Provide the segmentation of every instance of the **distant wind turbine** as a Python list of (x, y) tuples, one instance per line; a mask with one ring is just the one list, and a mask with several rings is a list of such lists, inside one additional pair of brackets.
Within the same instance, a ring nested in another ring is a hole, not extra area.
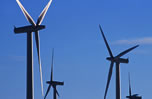
[(120, 65), (119, 67), (120, 63), (127, 63), (130, 61), (128, 59), (120, 58), (122, 56), (134, 49), (140, 45), (137, 45), (126, 50), (122, 52), (116, 56), (113, 56), (112, 52), (109, 46), (104, 34), (100, 25), (99, 26), (100, 30), (102, 35), (107, 48), (110, 55), (110, 57), (105, 58), (110, 61), (111, 61), (110, 68), (109, 67), (109, 72), (107, 82), (106, 88), (105, 92), (104, 99), (106, 99), (107, 92), (109, 87), (109, 84), (111, 79), (113, 67), (114, 63), (116, 63), (116, 99), (121, 99), (120, 92)]
[(32, 32), (35, 32), (35, 37), (37, 50), (39, 65), (40, 76), (41, 82), (42, 94), (43, 96), (43, 87), (42, 72), (41, 64), (40, 53), (39, 35), (39, 32), (38, 31), (45, 28), (45, 26), (43, 25), (39, 25), (41, 24), (48, 9), (52, 1), (53, 0), (50, 0), (44, 9), (41, 13), (37, 20), (37, 21), (36, 25), (34, 21), (32, 18), (28, 13), (20, 2), (21, 1), (17, 0), (16, 1), (21, 9), (26, 18), (29, 22), (32, 25), (26, 26), (25, 26), (17, 28), (15, 26), (14, 31), (17, 35), (18, 33), (22, 33), (26, 32), (27, 34), (27, 94), (26, 98), (28, 99), (32, 99), (34, 98), (33, 85), (33, 36)]
[(56, 88), (57, 85), (59, 85), (63, 86), (64, 84), (64, 82), (54, 81), (53, 78), (53, 68), (54, 54), (54, 49), (52, 52), (52, 58), (51, 71), (51, 76), (50, 81), (45, 82), (48, 84), (49, 84), (47, 91), (45, 95), (44, 99), (46, 99), (46, 97), (48, 94), (51, 88), (52, 85), (53, 89), (53, 99), (57, 99), (57, 96), (56, 95), (60, 96), (59, 95), (59, 94)]
[(128, 76), (129, 76), (129, 96), (126, 96), (126, 98), (131, 99), (142, 99), (142, 97), (140, 96), (137, 95), (139, 94), (134, 94), (132, 95), (131, 89), (130, 76), (130, 72)]

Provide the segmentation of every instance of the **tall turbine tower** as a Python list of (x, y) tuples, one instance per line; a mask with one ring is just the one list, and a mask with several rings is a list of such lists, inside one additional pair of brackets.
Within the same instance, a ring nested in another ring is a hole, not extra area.
[(120, 65), (119, 67), (120, 63), (127, 63), (130, 61), (128, 59), (120, 58), (122, 56), (134, 49), (140, 45), (137, 45), (126, 50), (122, 52), (116, 56), (113, 56), (112, 52), (105, 37), (103, 32), (101, 26), (99, 25), (100, 30), (102, 35), (107, 48), (110, 55), (110, 57), (105, 58), (110, 61), (111, 61), (110, 68), (109, 67), (109, 72), (107, 82), (106, 88), (105, 92), (104, 99), (106, 99), (107, 92), (109, 87), (109, 84), (111, 79), (113, 67), (114, 63), (116, 63), (116, 99), (121, 99), (120, 92), (121, 94), (120, 89)]
[(26, 99), (34, 99), (34, 95), (33, 82), (33, 36), (32, 32), (35, 32), (35, 37), (37, 50), (38, 56), (39, 65), (40, 77), (41, 82), (42, 94), (43, 96), (43, 87), (42, 72), (41, 65), (40, 52), (39, 37), (39, 33), (38, 31), (45, 28), (45, 26), (43, 25), (39, 25), (41, 24), (48, 9), (52, 1), (53, 0), (50, 0), (44, 9), (41, 13), (37, 20), (37, 21), (36, 25), (34, 21), (32, 18), (28, 13), (20, 2), (21, 1), (17, 0), (16, 1), (21, 9), (26, 18), (29, 22), (32, 25), (26, 26), (25, 26), (17, 28), (15, 26), (14, 31), (17, 35), (18, 33), (22, 33), (26, 32), (27, 34), (27, 80)]
[(52, 58), (51, 71), (51, 76), (50, 81), (45, 82), (48, 84), (49, 84), (47, 91), (45, 95), (44, 99), (46, 99), (46, 97), (48, 94), (52, 85), (53, 89), (53, 99), (57, 99), (57, 96), (56, 95), (60, 96), (59, 95), (59, 94), (56, 88), (57, 85), (59, 85), (63, 86), (64, 84), (64, 82), (54, 81), (53, 78), (53, 67), (54, 53), (54, 49), (52, 52)]

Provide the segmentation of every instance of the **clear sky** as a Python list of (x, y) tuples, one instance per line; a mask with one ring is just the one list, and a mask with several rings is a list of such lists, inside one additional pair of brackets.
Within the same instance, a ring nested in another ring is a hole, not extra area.
[[(60, 99), (103, 99), (106, 85), (110, 62), (105, 59), (109, 55), (99, 29), (99, 25), (100, 23), (114, 55), (116, 55), (120, 52), (137, 44), (141, 46), (122, 57), (129, 58), (129, 64), (121, 64), (121, 87), (122, 91), (121, 95), (122, 99), (125, 99), (125, 96), (128, 95), (128, 71), (131, 75), (132, 92), (141, 94), (144, 99), (148, 99), (151, 97), (152, 83), (152, 57), (152, 9), (152, 0), (53, 0), (51, 5), (42, 24), (46, 25), (46, 29), (40, 31), (40, 43), (43, 74), (44, 92), (46, 92), (48, 86), (45, 82), (50, 79), (51, 59), (51, 54), (52, 48), (55, 48), (54, 67), (54, 80), (65, 81), (65, 85), (57, 88), (60, 94)], [(0, 52), (0, 99), (26, 99), (26, 34), (21, 34), (15, 35), (13, 31), (14, 25), (17, 27), (29, 25), (15, 0), (0, 0), (0, 10), (1, 14), (0, 17), (1, 21)], [(49, 0), (20, 0), (25, 8), (33, 18), (36, 21), (39, 15)], [(35, 40), (34, 42), (34, 85), (35, 99), (44, 99), (41, 95), (40, 79), (36, 49)], [(109, 90), (107, 95), (107, 99), (115, 99), (115, 68), (114, 68)], [(47, 98), (48, 99), (52, 99), (52, 89)]]

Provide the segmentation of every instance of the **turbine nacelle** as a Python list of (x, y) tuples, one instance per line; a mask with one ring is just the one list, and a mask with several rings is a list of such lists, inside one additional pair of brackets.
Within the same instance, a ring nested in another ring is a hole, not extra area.
[(52, 81), (48, 81), (45, 83), (52, 85), (52, 86), (55, 85), (64, 85), (64, 82)]
[(127, 58), (128, 59), (121, 58), (117, 58), (113, 57), (115, 58), (111, 57), (107, 57), (106, 59), (113, 62), (125, 63), (129, 63), (129, 59)]
[(140, 96), (137, 95), (139, 94), (137, 94), (130, 96), (126, 96), (126, 98), (133, 99), (142, 99), (142, 97)]
[(28, 25), (30, 26), (17, 27), (19, 28), (14, 27), (14, 32), (17, 33), (22, 33), (35, 32), (40, 30), (45, 29), (45, 25), (36, 25), (38, 26)]

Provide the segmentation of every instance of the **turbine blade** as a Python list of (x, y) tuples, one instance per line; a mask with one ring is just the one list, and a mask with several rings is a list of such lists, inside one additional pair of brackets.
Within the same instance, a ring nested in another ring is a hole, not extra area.
[(53, 81), (53, 67), (54, 55), (54, 49), (52, 49), (52, 58), (51, 71), (51, 81)]
[(40, 42), (39, 36), (39, 32), (37, 30), (35, 33), (35, 37), (37, 50), (38, 57), (39, 65), (39, 69), (40, 75), (41, 85), (42, 95), (43, 97), (43, 85), (42, 72), (41, 62), (40, 53), (40, 47), (39, 40)]
[(100, 25), (99, 26), (100, 30), (102, 35), (107, 48), (109, 53), (112, 58), (113, 56), (112, 51), (111, 50), (106, 39), (106, 38)]
[(49, 7), (52, 1), (53, 0), (50, 0), (46, 6), (41, 13), (37, 21), (37, 25), (40, 25), (42, 22)]
[(128, 74), (129, 80), (129, 96), (131, 97), (132, 96), (131, 89), (130, 77), (130, 73)]
[(116, 58), (120, 58), (120, 57), (134, 49), (140, 45), (136, 45), (136, 46), (130, 48), (122, 52), (118, 55), (117, 54)]
[(17, 0), (16, 1), (21, 9), (24, 15), (29, 22), (34, 26), (36, 25), (34, 21), (30, 15), (28, 13), (20, 2), (21, 1)]
[(107, 92), (109, 87), (109, 84), (111, 79), (112, 73), (114, 62), (111, 62), (110, 66), (109, 71), (107, 82), (106, 88), (105, 92), (104, 99), (106, 99)]
[(46, 95), (47, 97), (49, 90), (50, 92), (51, 85), (49, 85), (49, 86), (46, 93), (44, 97), (44, 99), (46, 99)]
[(60, 96), (57, 90), (56, 91), (57, 94), (60, 98)]
[(55, 94), (57, 94), (60, 98), (60, 96), (56, 88), (56, 84), (55, 86), (52, 86), (54, 90)]

